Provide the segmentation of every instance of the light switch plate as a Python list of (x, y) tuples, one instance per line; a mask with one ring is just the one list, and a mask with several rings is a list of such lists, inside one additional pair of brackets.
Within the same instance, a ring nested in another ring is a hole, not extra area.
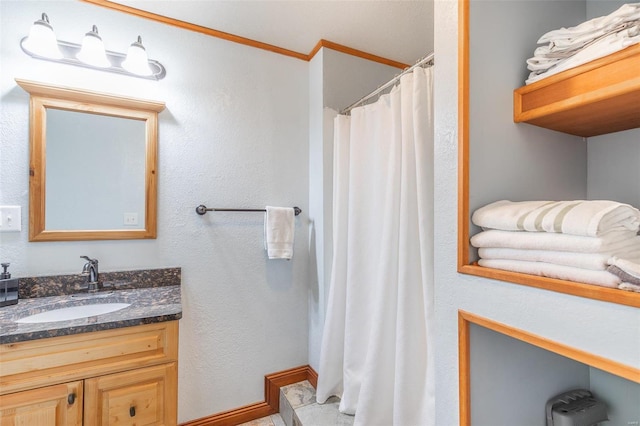
[(138, 225), (138, 213), (130, 212), (132, 213), (124, 213), (123, 217), (123, 221), (124, 225), (126, 225), (133, 226)]
[(16, 232), (21, 231), (21, 206), (0, 206), (0, 232)]

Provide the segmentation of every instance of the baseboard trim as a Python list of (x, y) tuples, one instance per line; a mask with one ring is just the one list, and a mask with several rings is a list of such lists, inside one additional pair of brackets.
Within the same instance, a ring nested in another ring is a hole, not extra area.
[(309, 365), (306, 365), (271, 374), (265, 376), (265, 401), (253, 404), (194, 420), (181, 424), (181, 426), (233, 426), (274, 414), (279, 412), (280, 387), (307, 380), (316, 388), (318, 375)]

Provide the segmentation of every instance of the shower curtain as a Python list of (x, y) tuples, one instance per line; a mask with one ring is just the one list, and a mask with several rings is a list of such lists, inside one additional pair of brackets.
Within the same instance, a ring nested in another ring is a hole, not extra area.
[(355, 415), (354, 424), (370, 426), (426, 426), (435, 424), (433, 350), (431, 342), (433, 319), (433, 70), (420, 68), (401, 77), (399, 84), (373, 104), (353, 109), (350, 116), (338, 115), (334, 123), (334, 252), (328, 305), (321, 349), (317, 395), (318, 402), (323, 403), (333, 395), (340, 396), (340, 412)]

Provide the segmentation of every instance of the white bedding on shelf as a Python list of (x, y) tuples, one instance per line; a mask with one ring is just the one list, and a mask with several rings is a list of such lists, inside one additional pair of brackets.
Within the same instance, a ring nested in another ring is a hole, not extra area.
[(532, 250), (497, 247), (491, 247), (487, 248), (479, 248), (478, 253), (481, 259), (506, 259), (548, 263), (592, 270), (606, 270), (609, 265), (610, 258), (618, 254), (623, 254), (626, 256), (632, 256), (636, 258), (640, 256), (640, 251), (636, 250), (632, 252), (625, 250), (613, 252), (595, 253), (583, 253), (562, 251), (540, 250)]
[(640, 242), (640, 238), (635, 231), (612, 231), (604, 234), (599, 237), (590, 237), (541, 232), (508, 231), (496, 230), (489, 230), (478, 233), (471, 238), (471, 244), (475, 247), (497, 247), (518, 249), (564, 251), (580, 253), (613, 253), (626, 250), (631, 251), (637, 248)]
[(527, 59), (527, 67), (531, 72), (525, 84), (530, 84), (560, 72), (583, 64), (608, 55), (640, 42), (640, 3), (628, 3), (623, 5), (609, 15), (593, 18), (574, 27), (555, 29), (544, 34), (538, 39), (537, 44), (546, 44), (536, 48), (533, 57)]
[(617, 288), (621, 282), (619, 277), (606, 271), (602, 271), (590, 270), (579, 268), (542, 262), (535, 262), (501, 259), (480, 259), (478, 263), (482, 266), (491, 268), (559, 279), (601, 286), (611, 288)]

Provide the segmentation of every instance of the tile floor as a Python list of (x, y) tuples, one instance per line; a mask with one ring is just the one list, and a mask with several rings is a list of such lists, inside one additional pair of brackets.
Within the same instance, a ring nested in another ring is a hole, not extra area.
[(242, 424), (241, 426), (352, 426), (354, 417), (339, 412), (338, 408), (340, 399), (336, 397), (331, 398), (324, 404), (320, 404), (316, 403), (315, 389), (307, 380), (287, 386), (281, 388), (280, 401), (280, 413), (250, 422)]

